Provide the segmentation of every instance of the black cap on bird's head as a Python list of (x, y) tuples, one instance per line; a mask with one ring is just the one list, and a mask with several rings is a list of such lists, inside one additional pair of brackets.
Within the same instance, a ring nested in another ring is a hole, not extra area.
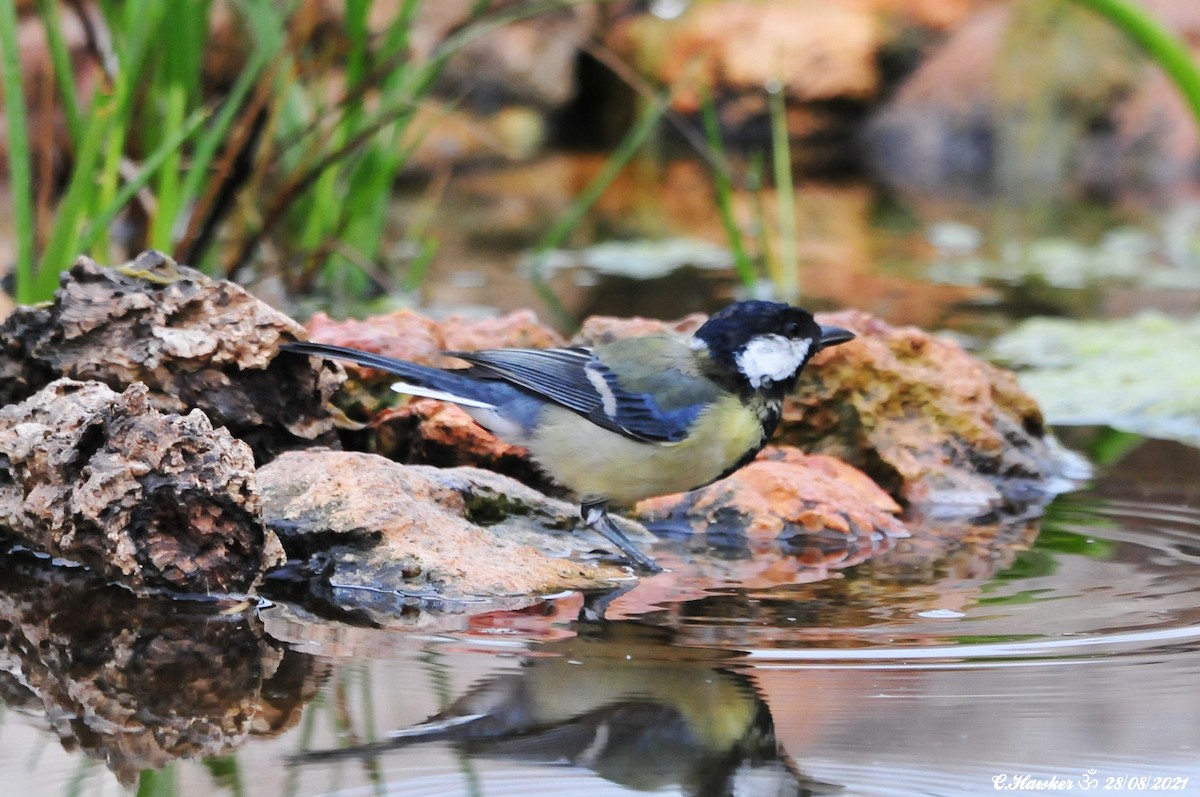
[(854, 339), (854, 334), (845, 329), (818, 324), (810, 313), (800, 308), (781, 303), (762, 301), (746, 301), (732, 304), (711, 316), (694, 334), (694, 340), (703, 343), (717, 368), (724, 373), (733, 374), (752, 389), (790, 389), (802, 368), (818, 350)]

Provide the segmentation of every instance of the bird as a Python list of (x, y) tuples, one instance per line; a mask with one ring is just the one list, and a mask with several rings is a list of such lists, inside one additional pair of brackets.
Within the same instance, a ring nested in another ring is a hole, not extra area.
[(620, 550), (635, 568), (651, 574), (662, 568), (628, 539), (608, 514), (611, 506), (628, 506), (646, 498), (692, 490), (720, 480), (752, 461), (779, 426), (784, 397), (794, 386), (803, 368), (818, 351), (852, 340), (855, 334), (843, 328), (819, 324), (808, 311), (788, 304), (755, 300), (734, 302), (710, 316), (691, 336), (664, 334), (637, 336), (596, 345), (537, 349), (515, 348), (445, 352), (468, 365), (460, 368), (436, 368), (346, 347), (308, 341), (287, 342), (279, 348), (290, 353), (342, 360), (385, 371), (401, 378), (391, 388), (402, 394), (448, 401), (459, 406), (483, 427), (508, 443), (524, 447), (543, 472), (578, 496), (582, 521)]

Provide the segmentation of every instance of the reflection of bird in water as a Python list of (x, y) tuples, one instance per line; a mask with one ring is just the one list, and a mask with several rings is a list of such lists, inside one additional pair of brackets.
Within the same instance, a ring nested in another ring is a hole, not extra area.
[(449, 707), (424, 722), (392, 733), (388, 742), (304, 753), (291, 759), (294, 765), (354, 756), (371, 756), (419, 743), (447, 740), (469, 755), (586, 767), (608, 780), (640, 790), (656, 790), (678, 783), (685, 794), (710, 797), (739, 794), (779, 796), (830, 793), (841, 787), (810, 780), (800, 773), (777, 743), (769, 709), (745, 677), (720, 666), (729, 659), (724, 653), (668, 647), (665, 631), (625, 622), (580, 627), (580, 636), (538, 647), (539, 657), (528, 660), (522, 670), (503, 674), (479, 683)]

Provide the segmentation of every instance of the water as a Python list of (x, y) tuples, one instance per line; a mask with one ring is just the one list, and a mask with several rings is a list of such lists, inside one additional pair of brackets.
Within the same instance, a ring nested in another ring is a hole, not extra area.
[[(699, 588), (669, 572), (612, 596), (560, 595), (526, 609), (414, 618), (372, 626), (359, 616), (318, 616), (291, 604), (194, 603), (134, 596), (26, 555), (0, 560), (0, 795), (228, 795), (236, 797), (343, 795), (779, 795), (817, 793), (876, 795), (1083, 792), (1115, 794), (1200, 794), (1200, 450), (1096, 430), (1061, 430), (1068, 443), (1101, 464), (1091, 485), (1055, 500), (1042, 518), (969, 528), (929, 528), (861, 566), (802, 569), (782, 585), (743, 586), (734, 567)], [(900, 206), (859, 185), (808, 185), (798, 189), (802, 296), (815, 309), (857, 305), (895, 322), (953, 329), (971, 343), (1031, 313), (1105, 319), (1153, 306), (1184, 316), (1200, 309), (1194, 214), (1075, 213), (1039, 220), (994, 209)], [(454, 183), (441, 229), (442, 255), (420, 298), (436, 311), (544, 306), (516, 266), (548, 215), (597, 168), (586, 159), (549, 159), (518, 171)], [(691, 236), (718, 242), (723, 236), (703, 171), (691, 163), (627, 173), (590, 218), (584, 239)], [(568, 311), (669, 316), (719, 306), (742, 291), (730, 270), (710, 267), (636, 277), (566, 266), (546, 276)], [(666, 540), (653, 553), (667, 564), (682, 542)], [(1124, 239), (1101, 232), (1133, 223)]]
[[(812, 182), (799, 183), (795, 197), (800, 303), (817, 310), (856, 307), (890, 321), (987, 337), (1032, 314), (1092, 318), (1126, 317), (1146, 308), (1186, 317), (1200, 312), (1200, 203), (1180, 199), (1165, 207), (1131, 201), (1118, 206), (1067, 202), (1012, 205), (998, 199), (968, 203), (925, 197), (892, 197), (862, 182)], [(631, 249), (615, 260), (601, 251), (551, 259), (541, 274), (567, 314), (580, 319), (594, 313), (674, 318), (695, 311), (712, 312), (746, 291), (731, 269), (715, 268), (707, 247), (728, 244), (705, 163), (681, 159), (641, 162), (623, 172), (581, 224), (568, 245), (576, 251), (596, 242), (626, 242)], [(465, 174), (450, 183), (443, 203), (451, 210), (437, 215), (432, 228), (440, 243), (438, 258), (415, 298), (430, 313), (441, 314), (534, 308), (548, 322), (557, 316), (528, 277), (528, 250), (539, 241), (549, 224), (603, 165), (603, 157), (556, 155), (520, 165)], [(775, 196), (767, 187), (760, 208), (746, 195), (735, 206), (751, 254), (758, 251), (756, 228), (765, 224), (767, 248), (777, 256), (774, 225)], [(417, 212), (424, 195), (419, 189), (397, 199), (396, 217), (407, 218)], [(362, 314), (360, 308), (333, 303), (333, 312)], [(644, 241), (659, 241), (660, 256), (645, 252)], [(684, 268), (664, 270), (665, 262), (686, 263)]]
[[(963, 543), (927, 570), (900, 549), (822, 581), (751, 591), (728, 585), (682, 599), (655, 600), (654, 580), (608, 602), (566, 593), (531, 609), (480, 614), (451, 632), (369, 628), (311, 617), (300, 607), (147, 601), (25, 556), (8, 562), (0, 590), (0, 620), (4, 629), (0, 763), (12, 795), (117, 795), (149, 763), (163, 768), (142, 779), (140, 794), (324, 795), (618, 795), (650, 790), (660, 794), (919, 794), (1038, 793), (1055, 784), (1110, 794), (1196, 793), (1200, 779), (1200, 492), (1194, 480), (1200, 454), (1175, 444), (1149, 442), (1104, 470), (1087, 490), (1061, 497), (1050, 507), (1039, 533)], [(330, 759), (321, 752), (371, 743), (369, 752)], [(388, 733), (417, 726), (387, 745)], [(606, 621), (583, 618), (602, 610)]]

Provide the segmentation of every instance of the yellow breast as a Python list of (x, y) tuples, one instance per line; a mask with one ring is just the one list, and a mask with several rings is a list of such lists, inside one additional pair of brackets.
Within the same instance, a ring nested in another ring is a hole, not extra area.
[(551, 476), (585, 500), (606, 499), (617, 505), (628, 505), (645, 498), (689, 490), (713, 481), (750, 451), (762, 445), (762, 427), (756, 415), (733, 396), (720, 400), (702, 413), (692, 426), (686, 439), (677, 443), (650, 443), (636, 441), (598, 427), (571, 411), (557, 407), (546, 407), (537, 432), (529, 445), (531, 454)]

